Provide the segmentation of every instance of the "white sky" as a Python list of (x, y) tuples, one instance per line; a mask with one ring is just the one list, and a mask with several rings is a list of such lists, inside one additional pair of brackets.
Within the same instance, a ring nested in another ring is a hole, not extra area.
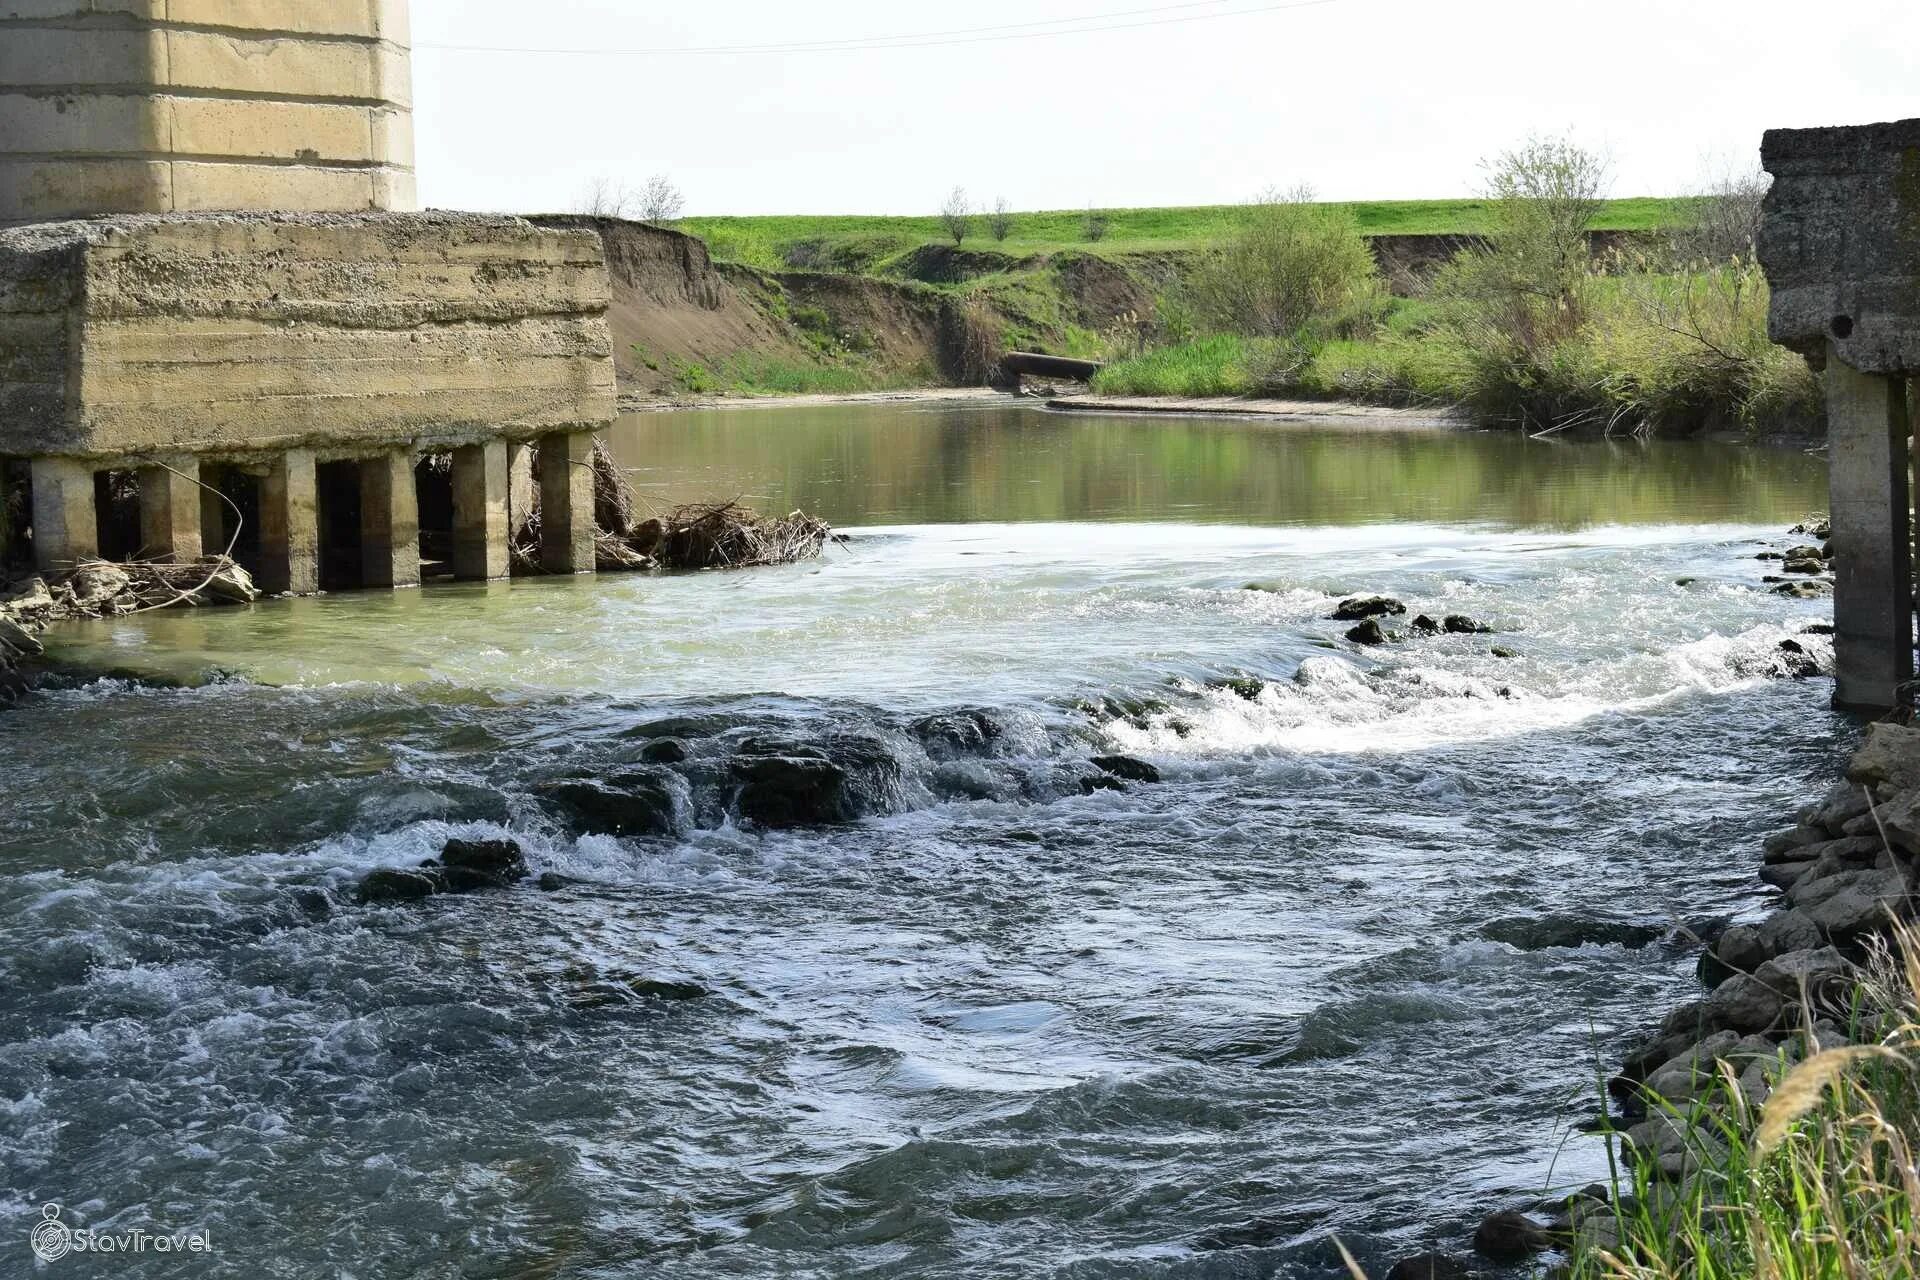
[[(1535, 132), (1566, 133), (1613, 156), (1616, 196), (1693, 190), (1712, 169), (1747, 163), (1765, 127), (1866, 122), (1920, 115), (1920, 11), (1915, 0), (1383, 0), (1334, 0), (1277, 11), (1273, 0), (971, 0), (962, 6), (902, 0), (412, 0), (421, 200), (434, 207), (519, 211), (566, 209), (598, 174), (636, 185), (664, 171), (686, 192), (688, 213), (930, 213), (957, 182), (983, 203), (1003, 194), (1019, 208), (1229, 203), (1268, 187), (1310, 183), (1324, 199), (1448, 197), (1473, 193), (1479, 159)], [(1052, 21), (1162, 24), (1034, 38), (831, 52), (571, 56), (441, 50), (432, 44), (608, 50), (817, 43)]]

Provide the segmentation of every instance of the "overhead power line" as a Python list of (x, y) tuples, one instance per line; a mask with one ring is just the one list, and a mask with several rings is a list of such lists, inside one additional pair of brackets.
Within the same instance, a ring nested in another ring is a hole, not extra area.
[[(937, 32), (758, 45), (645, 48), (555, 48), (458, 44), (432, 41), (418, 41), (413, 48), (445, 52), (574, 56), (693, 56), (828, 53), (922, 48), (1048, 38), (1201, 22), (1334, 5), (1345, 0), (1296, 0), (1244, 9), (1121, 22), (1112, 19), (1215, 6), (1234, 0), (1193, 0), (1185, 3), (1074, 18)], [(1039, 27), (1060, 28), (1052, 30), (1030, 30)]]

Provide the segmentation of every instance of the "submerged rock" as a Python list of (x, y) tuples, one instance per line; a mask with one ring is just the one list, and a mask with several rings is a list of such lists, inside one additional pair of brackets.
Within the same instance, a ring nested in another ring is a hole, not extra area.
[(1090, 762), (1105, 773), (1127, 780), (1152, 783), (1161, 781), (1161, 774), (1158, 768), (1150, 763), (1132, 757), (1117, 755), (1092, 757)]
[(1380, 617), (1406, 614), (1406, 606), (1398, 600), (1390, 597), (1374, 595), (1351, 597), (1341, 601), (1330, 616), (1331, 620), (1342, 621), (1355, 621)]
[(1555, 1245), (1555, 1237), (1548, 1227), (1520, 1212), (1509, 1210), (1491, 1214), (1481, 1222), (1474, 1233), (1473, 1244), (1477, 1251), (1498, 1261), (1518, 1261), (1551, 1248)]
[(782, 828), (841, 823), (858, 817), (846, 795), (847, 771), (829, 760), (813, 757), (768, 755), (733, 759), (729, 767), (741, 784), (737, 799), (740, 816), (765, 827)]
[(1447, 615), (1443, 622), (1443, 627), (1446, 632), (1452, 634), (1489, 634), (1494, 631), (1491, 626), (1464, 615)]
[(615, 769), (601, 776), (563, 779), (538, 785), (536, 792), (562, 809), (579, 831), (618, 836), (668, 836), (678, 834), (687, 823), (690, 806), (690, 787), (683, 777), (664, 767), (641, 765)]
[(672, 764), (684, 762), (688, 757), (688, 748), (684, 742), (676, 738), (665, 738), (650, 742), (641, 750), (640, 757), (644, 762), (660, 764)]
[(1500, 659), (1514, 659), (1519, 657), (1518, 652), (1508, 647), (1495, 645), (1489, 650), (1493, 657)]
[(1355, 643), (1368, 646), (1377, 646), (1386, 644), (1389, 637), (1380, 626), (1377, 620), (1369, 618), (1346, 632), (1346, 638)]
[(1409, 629), (1412, 633), (1422, 635), (1431, 635), (1441, 633), (1442, 625), (1430, 616), (1425, 614), (1416, 616), (1409, 624)]
[(447, 840), (438, 859), (425, 860), (416, 868), (394, 868), (374, 870), (361, 880), (357, 897), (363, 905), (415, 901), (439, 894), (464, 893), (511, 886), (530, 873), (520, 843), (511, 839), (455, 839)]
[(381, 869), (370, 873), (362, 879), (358, 891), (358, 899), (364, 904), (387, 903), (422, 899), (442, 891), (442, 885), (439, 877), (424, 871), (400, 869)]

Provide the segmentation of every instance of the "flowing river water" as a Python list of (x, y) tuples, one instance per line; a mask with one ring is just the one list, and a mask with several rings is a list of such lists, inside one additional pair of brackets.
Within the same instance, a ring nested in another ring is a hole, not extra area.
[[(77, 1226), (210, 1232), (211, 1256), (67, 1257), (46, 1274), (424, 1277), (1320, 1277), (1338, 1274), (1335, 1233), (1378, 1275), (1396, 1255), (1462, 1236), (1482, 1213), (1605, 1175), (1599, 1144), (1567, 1133), (1597, 1108), (1599, 1076), (1692, 978), (1677, 926), (1754, 907), (1754, 838), (1825, 777), (1850, 730), (1826, 709), (1828, 681), (1778, 679), (1778, 642), (1829, 611), (1767, 591), (1754, 553), (1824, 501), (1824, 464), (1800, 451), (1701, 443), (1559, 442), (1433, 429), (1058, 416), (1002, 403), (656, 413), (623, 420), (616, 447), (650, 504), (738, 496), (768, 511), (803, 506), (849, 533), (818, 562), (766, 570), (351, 594), (70, 627), (49, 637), (63, 661), (93, 671), (0, 714), (0, 1275), (30, 1275), (27, 1233), (50, 1200)], [(729, 762), (768, 743), (860, 760), (859, 810), (835, 826), (765, 831), (733, 812)], [(680, 828), (656, 837), (577, 836), (536, 794), (543, 780), (626, 768), (673, 737)], [(434, 855), (448, 836), (517, 835), (547, 885), (362, 906), (357, 881)], [(1326, 614), (1356, 591), (1497, 627), (1360, 650)], [(1089, 758), (1120, 752), (1162, 775), (1111, 789)]]

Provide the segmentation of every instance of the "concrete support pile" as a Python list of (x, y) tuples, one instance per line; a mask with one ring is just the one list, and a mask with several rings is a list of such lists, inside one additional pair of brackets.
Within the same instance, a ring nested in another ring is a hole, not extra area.
[(1762, 163), (1775, 180), (1766, 201), (1758, 251), (1772, 287), (1769, 336), (1826, 366), (1832, 534), (1835, 570), (1836, 706), (1876, 714), (1911, 705), (1915, 670), (1911, 498), (1916, 455), (1911, 445), (1908, 380), (1920, 374), (1920, 144), (1920, 119), (1856, 127), (1769, 131), (1762, 144)]

